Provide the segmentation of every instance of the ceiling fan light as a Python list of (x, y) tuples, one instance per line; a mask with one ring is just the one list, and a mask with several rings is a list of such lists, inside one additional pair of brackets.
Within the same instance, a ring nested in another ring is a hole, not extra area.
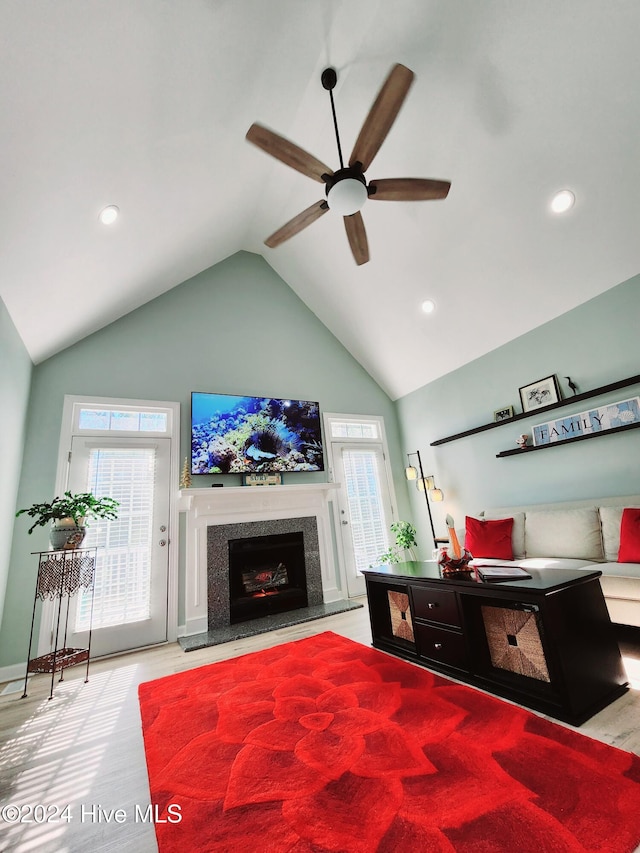
[(368, 196), (366, 186), (359, 180), (355, 178), (344, 178), (334, 184), (328, 192), (327, 197), (328, 207), (340, 215), (345, 216), (352, 215), (360, 210), (363, 206)]

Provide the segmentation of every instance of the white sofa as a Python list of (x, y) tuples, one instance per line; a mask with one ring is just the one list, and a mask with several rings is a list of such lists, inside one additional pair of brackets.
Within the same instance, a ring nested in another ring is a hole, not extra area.
[[(640, 563), (617, 563), (620, 540), (620, 526), (623, 507), (640, 507), (640, 495), (539, 505), (491, 508), (479, 513), (479, 517), (487, 519), (513, 518), (512, 541), (514, 564), (526, 568), (597, 568), (602, 572), (601, 585), (612, 622), (640, 628)], [(505, 560), (495, 560), (496, 563), (505, 564)], [(482, 559), (485, 564), (493, 561)]]

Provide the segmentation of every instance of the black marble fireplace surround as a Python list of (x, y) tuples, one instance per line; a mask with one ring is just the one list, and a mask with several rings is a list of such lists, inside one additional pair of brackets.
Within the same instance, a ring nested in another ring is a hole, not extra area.
[(229, 571), (229, 541), (302, 532), (304, 543), (304, 558), (308, 607), (323, 605), (322, 581), (316, 516), (304, 517), (218, 525), (210, 525), (207, 529), (208, 614), (209, 631), (230, 627), (231, 619)]
[(304, 533), (295, 532), (229, 540), (230, 611), (231, 623), (242, 622), (272, 614), (308, 607), (306, 580), (304, 546)]

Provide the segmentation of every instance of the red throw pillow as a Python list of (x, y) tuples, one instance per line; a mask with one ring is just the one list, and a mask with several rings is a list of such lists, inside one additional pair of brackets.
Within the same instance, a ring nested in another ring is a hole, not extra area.
[(476, 558), (491, 558), (513, 560), (512, 538), (513, 518), (490, 520), (480, 519), (467, 516), (465, 520), (465, 548)]
[(618, 562), (632, 563), (640, 563), (640, 508), (625, 508), (623, 510), (620, 531), (620, 546), (618, 556)]

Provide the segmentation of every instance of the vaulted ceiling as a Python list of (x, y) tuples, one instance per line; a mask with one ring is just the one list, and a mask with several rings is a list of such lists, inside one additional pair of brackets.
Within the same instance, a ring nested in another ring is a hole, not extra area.
[[(45, 358), (239, 250), (259, 252), (392, 397), (397, 398), (595, 296), (640, 271), (640, 95), (640, 3), (599, 0), (277, 0), (63, 0), (45, 3), (8, 1), (0, 4), (0, 294), (34, 362)], [(267, 249), (262, 240), (323, 195), (323, 187), (244, 141), (248, 127), (258, 120), (337, 169), (339, 165), (329, 99), (319, 80), (325, 66), (337, 69), (336, 110), (346, 160), (381, 84), (396, 61), (412, 68), (417, 78), (367, 177), (417, 177), (450, 179), (452, 188), (446, 201), (365, 203), (363, 212), (372, 260), (361, 267), (354, 264), (340, 216), (333, 210), (280, 247)], [(575, 207), (562, 217), (550, 212), (552, 193), (565, 187), (576, 193)], [(121, 216), (110, 228), (98, 222), (98, 212), (107, 204), (117, 204)], [(419, 306), (430, 297), (437, 310), (427, 317)]]

